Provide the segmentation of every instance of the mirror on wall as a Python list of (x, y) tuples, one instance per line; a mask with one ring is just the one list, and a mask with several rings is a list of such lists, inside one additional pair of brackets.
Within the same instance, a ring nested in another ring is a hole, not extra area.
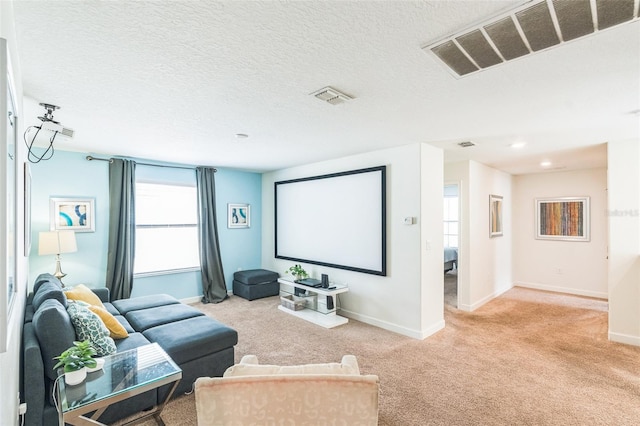
[(3, 285), (0, 298), (0, 352), (6, 352), (8, 332), (7, 327), (8, 321), (16, 294), (17, 245), (16, 182), (16, 176), (17, 148), (16, 144), (17, 128), (17, 118), (13, 86), (7, 43), (6, 39), (0, 39), (0, 132), (4, 139), (0, 145), (0, 169), (3, 176), (0, 192), (0, 239), (5, 245), (2, 251), (5, 257), (0, 264), (0, 273)]

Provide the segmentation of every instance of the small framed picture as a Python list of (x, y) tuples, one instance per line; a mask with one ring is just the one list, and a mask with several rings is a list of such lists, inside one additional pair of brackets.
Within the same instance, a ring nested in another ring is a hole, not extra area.
[(590, 236), (589, 229), (590, 225), (589, 220), (590, 214), (589, 197), (563, 197), (559, 198), (540, 198), (536, 199), (536, 239), (571, 241), (590, 241)]
[(228, 204), (228, 228), (250, 228), (250, 204)]
[(496, 195), (489, 195), (490, 203), (490, 238), (496, 237), (503, 236), (503, 197)]
[(50, 230), (72, 230), (76, 232), (95, 232), (95, 199), (82, 197), (73, 198), (50, 198)]

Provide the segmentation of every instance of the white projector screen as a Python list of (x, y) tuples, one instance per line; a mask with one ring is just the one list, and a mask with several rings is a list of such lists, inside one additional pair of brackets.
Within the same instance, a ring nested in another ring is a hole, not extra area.
[(321, 265), (377, 275), (386, 276), (386, 166), (370, 168), (284, 181), (274, 183), (275, 204), (275, 254), (276, 258)]

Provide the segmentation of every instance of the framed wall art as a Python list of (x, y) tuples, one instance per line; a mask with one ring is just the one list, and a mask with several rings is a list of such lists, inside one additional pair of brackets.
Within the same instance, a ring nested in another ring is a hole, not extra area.
[(250, 204), (228, 204), (228, 228), (250, 228)]
[(74, 197), (66, 198), (52, 198), (50, 200), (50, 230), (72, 230), (76, 232), (95, 232), (95, 198)]
[(490, 207), (490, 238), (496, 237), (503, 236), (503, 197), (496, 195), (489, 195)]
[(562, 197), (560, 198), (539, 198), (535, 200), (536, 212), (536, 239), (571, 241), (590, 241), (590, 197)]

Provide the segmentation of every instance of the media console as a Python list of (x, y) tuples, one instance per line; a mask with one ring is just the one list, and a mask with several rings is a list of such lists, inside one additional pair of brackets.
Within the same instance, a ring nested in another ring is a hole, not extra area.
[(297, 300), (305, 300), (305, 307), (300, 310), (295, 310), (279, 305), (278, 308), (282, 311), (311, 322), (326, 328), (333, 328), (348, 323), (348, 318), (337, 315), (337, 295), (350, 291), (346, 285), (332, 284), (331, 288), (313, 287), (293, 282), (293, 281), (282, 279), (278, 279), (280, 286), (280, 296), (292, 296)]

